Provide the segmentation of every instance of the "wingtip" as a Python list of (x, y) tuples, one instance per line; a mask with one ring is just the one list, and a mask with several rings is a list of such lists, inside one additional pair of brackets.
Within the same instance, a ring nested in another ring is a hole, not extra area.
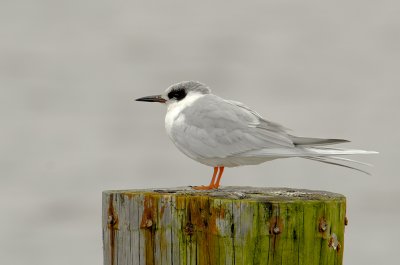
[(331, 145), (343, 143), (348, 143), (351, 141), (343, 139), (323, 138), (310, 138), (304, 137), (290, 136), (295, 145), (302, 146), (318, 146)]
[(329, 139), (331, 142), (336, 144), (337, 143), (350, 143), (351, 141), (350, 140), (342, 139)]

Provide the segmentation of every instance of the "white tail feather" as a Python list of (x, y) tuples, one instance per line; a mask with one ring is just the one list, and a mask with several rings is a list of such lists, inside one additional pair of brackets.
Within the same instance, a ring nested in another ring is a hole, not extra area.
[(305, 147), (299, 146), (295, 148), (277, 148), (273, 149), (269, 148), (254, 150), (240, 154), (245, 157), (266, 157), (277, 158), (294, 157), (298, 157), (320, 162), (333, 165), (344, 167), (356, 170), (364, 173), (369, 174), (368, 172), (351, 166), (332, 161), (333, 160), (356, 163), (364, 165), (370, 166), (372, 165), (355, 160), (339, 157), (336, 155), (346, 155), (369, 154), (376, 154), (379, 152), (362, 150), (346, 149), (333, 148), (323, 147)]
[(307, 152), (311, 152), (315, 154), (320, 154), (324, 156), (327, 155), (327, 156), (336, 155), (346, 155), (365, 154), (376, 154), (379, 152), (373, 151), (360, 150), (352, 149), (343, 149), (337, 148), (319, 147), (305, 147), (301, 148), (303, 149)]
[(373, 165), (368, 163), (363, 162), (351, 159), (339, 157), (333, 156), (329, 156), (328, 158), (333, 160), (337, 160), (341, 161), (354, 163), (363, 165), (371, 167), (373, 167)]
[[(311, 160), (328, 164), (338, 166), (347, 168), (351, 169), (364, 173), (368, 175), (370, 175), (370, 173), (364, 170), (351, 166), (335, 162), (328, 160), (332, 157), (305, 157), (303, 158)], [(357, 162), (359, 161), (354, 161)], [(337, 160), (337, 157), (336, 158)]]
[(273, 157), (277, 158), (282, 157), (282, 158), (287, 157), (321, 157), (326, 156), (345, 155), (368, 154), (376, 154), (379, 152), (371, 151), (360, 150), (348, 149), (330, 148), (324, 147), (300, 147), (293, 148), (269, 148), (254, 150), (246, 152), (239, 154), (245, 157), (250, 157), (254, 156), (259, 157)]

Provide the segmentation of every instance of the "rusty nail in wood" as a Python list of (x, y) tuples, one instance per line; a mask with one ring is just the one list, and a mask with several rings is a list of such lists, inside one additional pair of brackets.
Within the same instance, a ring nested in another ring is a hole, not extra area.
[(109, 215), (108, 218), (108, 223), (111, 227), (112, 226), (116, 225), (117, 221), (117, 218), (113, 215)]
[(270, 234), (278, 235), (278, 234), (282, 233), (284, 228), (283, 226), (283, 222), (281, 218), (277, 216), (275, 216), (270, 219), (270, 228), (269, 230)]
[(147, 219), (145, 222), (145, 226), (149, 228), (152, 227), (153, 223), (154, 222), (150, 219)]
[(113, 219), (114, 219), (112, 215), (110, 215), (109, 214), (107, 223), (110, 225), (112, 225), (113, 221), (114, 223)]
[(337, 247), (337, 252), (339, 252), (341, 248), (341, 245), (339, 241)]
[(332, 234), (328, 242), (328, 247), (333, 248), (335, 250), (339, 251), (339, 250), (341, 246), (335, 233), (332, 233)]
[(322, 233), (326, 231), (328, 227), (328, 225), (325, 219), (323, 217), (320, 221), (319, 226), (319, 231)]

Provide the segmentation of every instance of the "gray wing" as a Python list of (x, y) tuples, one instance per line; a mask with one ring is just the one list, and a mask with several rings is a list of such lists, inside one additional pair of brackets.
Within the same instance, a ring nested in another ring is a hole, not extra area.
[(205, 158), (217, 157), (222, 158), (243, 153), (254, 150), (269, 148), (293, 148), (294, 144), (286, 132), (285, 128), (275, 123), (265, 120), (255, 112), (241, 103), (238, 102), (225, 100), (214, 95), (207, 95), (195, 101), (190, 107), (184, 109), (181, 113), (185, 120), (184, 124), (185, 128), (181, 128), (174, 132), (175, 143), (182, 151), (186, 151), (190, 150), (190, 156)]
[[(287, 134), (287, 135), (294, 145), (299, 146), (307, 146), (326, 145), (342, 143), (350, 142), (348, 140), (340, 139), (330, 139), (320, 138), (300, 137), (291, 135)], [(227, 101), (245, 109), (249, 111), (258, 117), (260, 121), (260, 123), (259, 127), (261, 128), (265, 128), (268, 130), (272, 130), (272, 131), (285, 133), (288, 129), (279, 124), (272, 122), (268, 121), (263, 118), (256, 112), (250, 109), (250, 108), (239, 102), (233, 101)]]

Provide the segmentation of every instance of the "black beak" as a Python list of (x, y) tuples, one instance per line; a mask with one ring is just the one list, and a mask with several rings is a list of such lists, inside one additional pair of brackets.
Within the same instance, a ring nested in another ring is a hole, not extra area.
[(166, 101), (165, 99), (160, 96), (162, 95), (154, 95), (152, 96), (148, 96), (136, 99), (136, 101), (153, 102), (165, 103)]

